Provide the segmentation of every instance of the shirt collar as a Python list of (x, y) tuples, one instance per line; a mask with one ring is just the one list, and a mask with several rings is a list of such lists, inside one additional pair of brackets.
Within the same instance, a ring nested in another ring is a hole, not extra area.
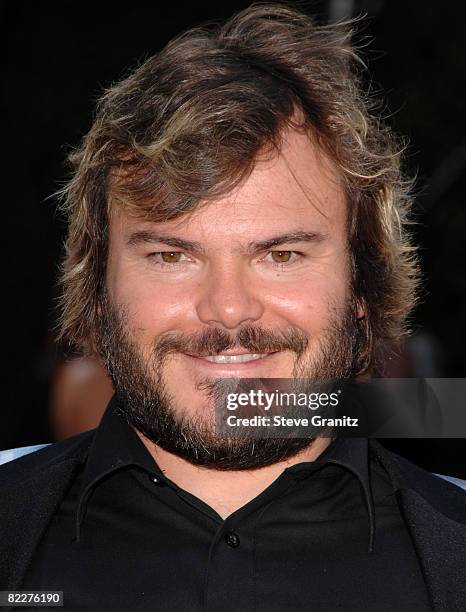
[(369, 466), (369, 442), (367, 438), (337, 438), (330, 446), (333, 450), (332, 455), (328, 458), (329, 462), (343, 467), (351, 471), (358, 479), (361, 485), (368, 515), (370, 532), (369, 533), (369, 540), (368, 553), (373, 551), (375, 532), (375, 517), (374, 502), (370, 485)]
[[(163, 479), (161, 470), (136, 433), (119, 412), (118, 400), (115, 395), (111, 399), (93, 439), (83, 473), (78, 499), (76, 515), (76, 538), (79, 542), (81, 525), (84, 518), (89, 497), (94, 487), (104, 478), (112, 473), (129, 466), (134, 466)], [(367, 438), (337, 438), (331, 442), (316, 461), (299, 463), (285, 470), (292, 473), (313, 469), (324, 464), (331, 463), (346, 468), (357, 477), (361, 485), (368, 515), (370, 530), (368, 551), (372, 552), (375, 533), (375, 521), (374, 504), (370, 485), (369, 470), (369, 447)]]
[(95, 434), (93, 441), (90, 447), (80, 486), (75, 520), (76, 524), (76, 540), (80, 540), (80, 531), (87, 507), (89, 497), (94, 487), (104, 478), (110, 474), (129, 466), (136, 466), (152, 475), (162, 476), (160, 469), (151, 455), (147, 450), (137, 434), (125, 420), (119, 409), (118, 401), (115, 394), (110, 401)]
[(336, 438), (330, 442), (329, 446), (323, 451), (315, 461), (298, 463), (284, 471), (291, 473), (296, 473), (320, 470), (323, 465), (333, 464), (344, 468), (349, 471), (359, 480), (362, 490), (368, 516), (369, 530), (369, 541), (368, 552), (372, 552), (373, 548), (375, 533), (375, 519), (374, 502), (370, 484), (369, 469), (369, 442), (367, 438)]

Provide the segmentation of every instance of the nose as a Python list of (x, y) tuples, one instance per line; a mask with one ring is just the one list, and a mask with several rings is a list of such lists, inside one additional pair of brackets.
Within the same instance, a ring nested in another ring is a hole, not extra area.
[(251, 323), (260, 319), (264, 311), (264, 306), (260, 297), (255, 290), (253, 283), (245, 271), (232, 265), (224, 265), (211, 270), (199, 292), (196, 302), (197, 315), (202, 322), (209, 325), (216, 324), (228, 329), (233, 329), (245, 323)]

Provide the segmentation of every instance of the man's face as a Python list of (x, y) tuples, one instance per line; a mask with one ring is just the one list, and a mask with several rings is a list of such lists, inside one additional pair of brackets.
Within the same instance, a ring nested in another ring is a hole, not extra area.
[(100, 351), (112, 375), (117, 393), (124, 401), (128, 420), (157, 444), (196, 463), (223, 465), (224, 469), (271, 463), (308, 445), (310, 440), (289, 440), (281, 446), (275, 439), (261, 458), (254, 440), (255, 458), (244, 459), (248, 440), (234, 444), (217, 439), (212, 431), (213, 407), (207, 388), (218, 378), (286, 378), (305, 377), (334, 378), (353, 374), (356, 334), (356, 307), (351, 298), (345, 196), (331, 163), (306, 136), (290, 130), (286, 134), (280, 155), (270, 160), (258, 161), (248, 179), (228, 195), (199, 207), (191, 215), (167, 222), (153, 223), (132, 218), (118, 208), (110, 217), (106, 294), (103, 306)]

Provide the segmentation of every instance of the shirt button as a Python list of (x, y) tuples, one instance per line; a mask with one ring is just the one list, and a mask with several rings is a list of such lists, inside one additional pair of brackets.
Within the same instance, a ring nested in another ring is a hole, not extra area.
[(151, 481), (157, 486), (163, 486), (164, 484), (161, 478), (157, 476), (151, 476)]
[(228, 532), (225, 536), (225, 540), (228, 546), (235, 548), (239, 546), (240, 544), (240, 539), (238, 535), (236, 533), (232, 532)]

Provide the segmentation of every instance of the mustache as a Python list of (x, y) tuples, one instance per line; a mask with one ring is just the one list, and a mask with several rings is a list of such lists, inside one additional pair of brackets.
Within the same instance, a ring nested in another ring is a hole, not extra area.
[(154, 357), (161, 359), (172, 353), (180, 352), (198, 357), (213, 356), (230, 349), (240, 349), (247, 350), (252, 353), (266, 353), (287, 350), (293, 351), (300, 356), (306, 350), (309, 340), (305, 333), (295, 326), (291, 326), (284, 330), (268, 330), (259, 326), (245, 325), (233, 336), (225, 330), (217, 328), (212, 328), (193, 334), (187, 335), (174, 332), (166, 332), (159, 337), (154, 347)]

